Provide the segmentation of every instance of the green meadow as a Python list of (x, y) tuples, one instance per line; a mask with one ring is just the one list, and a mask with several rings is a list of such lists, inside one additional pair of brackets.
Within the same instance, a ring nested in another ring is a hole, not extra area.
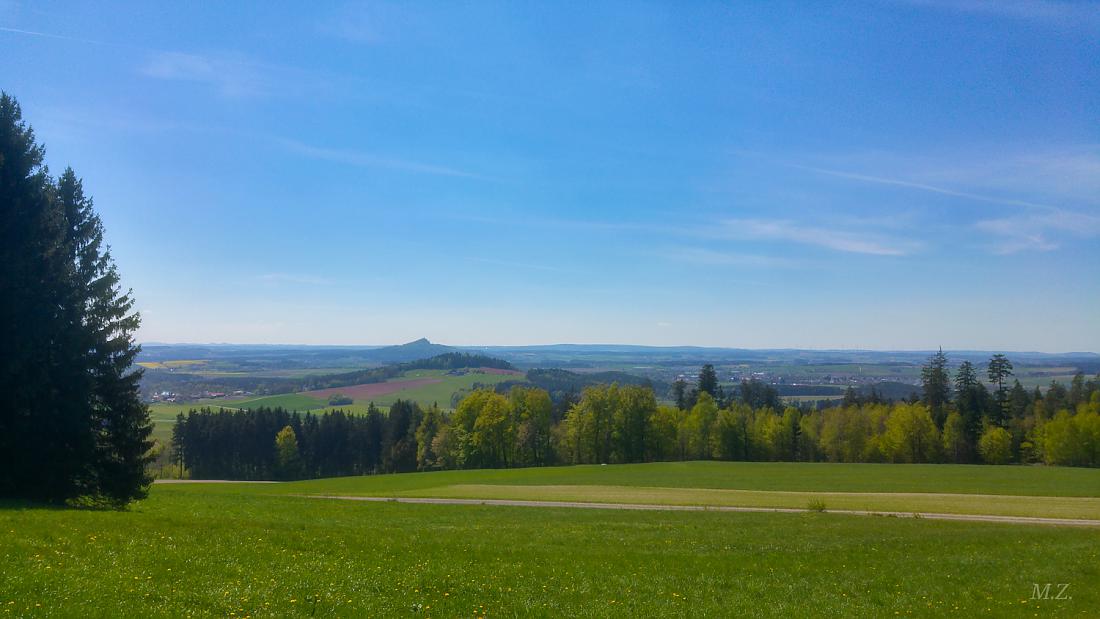
[[(660, 464), (407, 474), (275, 484), (187, 484), (154, 486), (149, 497), (124, 511), (58, 509), (10, 503), (0, 505), (0, 616), (144, 616), (679, 616), (845, 617), (856, 616), (1094, 616), (1100, 600), (1100, 528), (1048, 526), (803, 513), (660, 512), (476, 505), (418, 505), (311, 498), (301, 494), (415, 494), (430, 496), (461, 485), (519, 490), (552, 499), (559, 488), (618, 489), (648, 498), (656, 487), (695, 491), (935, 492), (943, 494), (1094, 498), (1100, 495), (1099, 471), (1055, 468), (707, 463)], [(1035, 582), (1041, 585), (1068, 583), (1063, 599), (1033, 599)]]
[(239, 409), (268, 407), (266, 408), (284, 408), (288, 410), (312, 410), (326, 406), (327, 402), (317, 398), (298, 393), (267, 396), (237, 401), (225, 404)]

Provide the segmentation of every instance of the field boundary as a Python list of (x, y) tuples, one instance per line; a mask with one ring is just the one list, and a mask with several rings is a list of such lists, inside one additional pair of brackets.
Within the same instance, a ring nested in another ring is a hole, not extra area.
[(847, 515), (943, 520), (1060, 526), (1100, 527), (1100, 520), (970, 514), (829, 509), (817, 510), (804, 508), (678, 505), (627, 503), (605, 503), (566, 501), (549, 501), (498, 499), (479, 499), (329, 495), (292, 495), (305, 498), (372, 502), (392, 502), (414, 504), (459, 505), (481, 505), (527, 507), (556, 507), (590, 509), (649, 511), (749, 512), (760, 513), (823, 513)]
[(239, 480), (217, 479), (154, 479), (153, 484), (246, 484), (278, 484), (283, 482), (264, 480)]

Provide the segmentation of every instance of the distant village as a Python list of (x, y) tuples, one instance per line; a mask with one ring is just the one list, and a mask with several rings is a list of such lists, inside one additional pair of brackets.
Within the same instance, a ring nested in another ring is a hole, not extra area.
[(204, 390), (194, 393), (183, 394), (176, 392), (166, 390), (153, 393), (148, 400), (153, 403), (168, 403), (185, 402), (200, 399), (214, 399), (249, 396), (253, 395), (253, 392), (244, 390), (236, 390), (231, 392), (213, 391)]

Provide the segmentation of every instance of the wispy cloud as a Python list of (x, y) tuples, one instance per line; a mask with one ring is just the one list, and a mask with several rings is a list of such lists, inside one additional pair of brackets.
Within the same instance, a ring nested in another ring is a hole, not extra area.
[(213, 56), (175, 52), (157, 52), (139, 69), (143, 75), (158, 79), (202, 83), (214, 87), (224, 96), (237, 97), (270, 94), (276, 86), (258, 64), (250, 62), (242, 56), (233, 54)]
[(906, 4), (959, 12), (1009, 18), (1066, 27), (1080, 27), (1093, 28), (1100, 27), (1100, 4), (1089, 1), (1025, 0), (906, 0)]
[(791, 167), (837, 177), (869, 183), (888, 185), (929, 192), (950, 196), (991, 203), (1013, 206), (1047, 209), (1057, 208), (1049, 205), (1026, 201), (979, 194), (902, 179), (862, 174), (838, 170), (795, 164), (785, 164)]
[(305, 274), (277, 273), (262, 274), (258, 279), (264, 283), (273, 284), (290, 284), (320, 286), (328, 286), (334, 284), (333, 280), (323, 277)]
[(694, 232), (686, 228), (671, 226), (663, 224), (655, 224), (627, 221), (605, 221), (586, 219), (569, 219), (557, 217), (541, 217), (517, 211), (513, 213), (503, 214), (497, 216), (473, 215), (462, 213), (452, 213), (447, 215), (452, 220), (497, 226), (535, 228), (554, 228), (584, 231), (623, 233), (651, 233), (663, 235), (669, 234), (695, 236)]
[[(817, 246), (844, 252), (886, 256), (897, 256), (910, 254), (922, 248), (924, 243), (909, 239), (900, 239), (869, 231), (862, 231), (874, 226), (874, 221), (856, 222), (848, 229), (829, 228), (800, 224), (791, 220), (753, 219), (727, 219), (706, 223), (677, 225), (606, 221), (554, 219), (533, 217), (510, 218), (461, 215), (453, 217), (459, 220), (505, 226), (528, 226), (542, 228), (554, 227), (617, 234), (641, 234), (663, 237), (708, 240), (777, 240)], [(655, 252), (665, 258), (701, 264), (761, 266), (795, 266), (789, 259), (764, 255), (722, 251), (695, 247), (677, 247)]]
[(979, 153), (964, 157), (944, 157), (918, 164), (921, 176), (938, 184), (947, 183), (1026, 195), (1044, 196), (1042, 203), (1055, 203), (1063, 206), (1069, 203), (1100, 204), (1100, 144), (1079, 144), (1037, 149), (1024, 149), (995, 156)]
[(213, 86), (221, 95), (235, 98), (260, 95), (308, 93), (312, 95), (329, 90), (332, 76), (290, 67), (258, 62), (240, 53), (213, 53), (201, 54), (157, 49), (129, 43), (68, 36), (44, 32), (6, 27), (0, 27), (0, 31), (27, 36), (142, 52), (146, 57), (137, 72), (146, 77), (163, 80), (190, 82)]
[(516, 268), (552, 272), (567, 272), (567, 270), (556, 266), (529, 263), (480, 257), (469, 257), (468, 260), (480, 263)]
[(357, 3), (346, 5), (323, 17), (317, 23), (318, 32), (357, 43), (378, 43), (382, 38), (382, 24), (385, 20), (383, 13), (385, 6), (378, 4)]
[(657, 252), (658, 256), (671, 260), (694, 264), (719, 266), (774, 267), (785, 267), (796, 266), (796, 262), (787, 258), (763, 255), (721, 251), (697, 247), (672, 247)]
[(725, 238), (747, 240), (766, 240), (785, 241), (820, 247), (842, 252), (883, 256), (900, 256), (910, 254), (922, 247), (922, 243), (913, 240), (889, 238), (871, 233), (860, 233), (852, 231), (805, 225), (789, 220), (743, 219), (729, 219), (724, 221), (716, 233)]
[(75, 42), (100, 46), (123, 47), (133, 47), (104, 41), (68, 36), (36, 31), (6, 27), (0, 27), (0, 32), (57, 40), (71, 42)]
[(374, 168), (386, 168), (409, 172), (483, 180), (499, 180), (491, 177), (451, 167), (374, 154), (356, 150), (340, 149), (314, 146), (297, 141), (283, 138), (274, 138), (276, 142), (291, 152), (317, 159), (359, 167)]
[(991, 248), (997, 254), (1009, 254), (1024, 251), (1050, 251), (1060, 248), (1060, 243), (1051, 237), (1051, 232), (1081, 238), (1093, 238), (1100, 237), (1100, 217), (1085, 214), (1061, 210), (1056, 212), (1039, 214), (1031, 214), (983, 220), (976, 223), (975, 227), (983, 232), (998, 237)]
[[(1010, 150), (997, 156), (951, 153), (934, 156), (903, 156), (891, 153), (857, 154), (838, 157), (857, 168), (889, 168), (906, 171), (902, 174), (863, 173), (834, 166), (813, 166), (773, 160), (778, 165), (857, 182), (883, 185), (959, 198), (970, 201), (995, 205), (997, 216), (957, 222), (957, 230), (979, 230), (995, 238), (989, 249), (998, 255), (1025, 251), (1050, 251), (1059, 249), (1067, 238), (1092, 238), (1100, 235), (1100, 215), (1095, 207), (1100, 201), (1100, 145), (1064, 146), (1039, 150)], [(748, 156), (761, 157), (752, 153), (741, 153)]]

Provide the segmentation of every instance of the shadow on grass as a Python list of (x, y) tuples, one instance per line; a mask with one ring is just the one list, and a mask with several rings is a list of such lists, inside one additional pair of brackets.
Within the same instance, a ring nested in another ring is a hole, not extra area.
[(19, 498), (0, 498), (0, 511), (80, 511), (103, 512), (124, 512), (129, 510), (130, 504), (121, 505), (107, 501), (84, 498), (71, 499), (59, 502)]

